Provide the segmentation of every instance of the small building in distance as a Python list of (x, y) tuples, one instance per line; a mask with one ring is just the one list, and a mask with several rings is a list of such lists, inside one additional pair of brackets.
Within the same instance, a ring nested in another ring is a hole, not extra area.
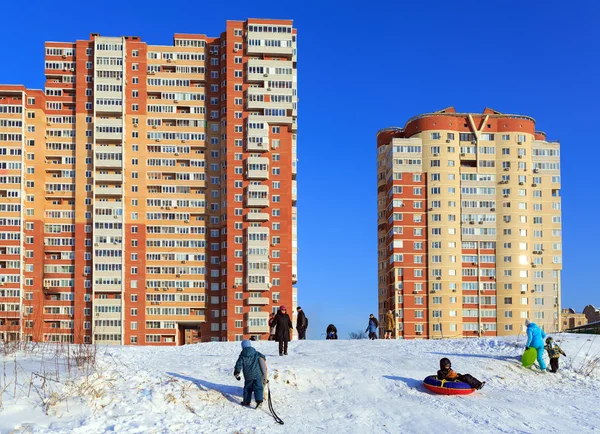
[(590, 304), (591, 305), (588, 305), (584, 308), (583, 313), (587, 319), (587, 323), (599, 322), (600, 320), (600, 309), (597, 308)]
[(588, 324), (588, 320), (586, 317), (585, 313), (577, 313), (574, 309), (570, 308), (566, 308), (561, 310), (561, 318), (562, 324), (560, 329), (563, 331), (567, 329), (570, 329)]

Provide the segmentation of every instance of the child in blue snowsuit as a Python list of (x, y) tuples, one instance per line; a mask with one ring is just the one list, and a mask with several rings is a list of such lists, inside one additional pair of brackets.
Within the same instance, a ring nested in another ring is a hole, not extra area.
[(532, 322), (528, 319), (526, 319), (525, 324), (527, 327), (527, 338), (526, 349), (532, 347), (536, 349), (537, 355), (537, 360), (539, 364), (539, 368), (543, 371), (547, 370), (546, 369), (546, 364), (543, 359), (544, 347), (544, 339), (546, 336), (545, 332), (541, 329), (536, 324)]
[[(242, 406), (249, 406), (251, 402), (253, 392), (257, 404), (256, 408), (260, 407), (263, 401), (264, 385), (266, 382), (266, 357), (254, 349), (248, 339), (241, 342), (242, 350), (239, 356), (234, 369), (234, 376), (240, 381), (240, 372), (243, 372), (245, 382), (244, 385)], [(261, 358), (264, 366), (264, 373), (261, 367)]]

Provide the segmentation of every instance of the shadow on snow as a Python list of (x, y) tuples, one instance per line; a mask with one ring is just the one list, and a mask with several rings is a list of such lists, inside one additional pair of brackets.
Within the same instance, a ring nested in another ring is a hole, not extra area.
[(383, 378), (385, 378), (389, 380), (398, 381), (404, 382), (409, 388), (412, 388), (420, 390), (424, 390), (424, 387), (422, 385), (422, 380), (418, 380), (413, 378), (410, 378), (395, 376), (384, 375)]
[(242, 398), (243, 394), (243, 388), (239, 386), (235, 386), (220, 384), (213, 383), (205, 380), (199, 379), (176, 373), (171, 372), (167, 372), (168, 375), (188, 381), (192, 382), (194, 384), (201, 390), (205, 391), (209, 389), (214, 390), (222, 394), (225, 398), (231, 402), (238, 404), (241, 402), (241, 399), (235, 399), (234, 397)]

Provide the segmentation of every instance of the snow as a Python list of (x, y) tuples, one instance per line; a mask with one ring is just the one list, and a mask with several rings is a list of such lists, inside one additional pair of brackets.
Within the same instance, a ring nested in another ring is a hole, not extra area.
[[(291, 341), (288, 356), (279, 357), (275, 342), (254, 342), (254, 346), (267, 356), (274, 409), (285, 422), (283, 426), (275, 424), (266, 404), (259, 410), (240, 407), (243, 383), (232, 377), (233, 366), (241, 349), (239, 343), (206, 343), (181, 347), (97, 347), (95, 364), (74, 367), (71, 357), (51, 346), (23, 349), (0, 358), (0, 433), (96, 433), (107, 432), (130, 433), (318, 433), (479, 432), (527, 433), (532, 432), (586, 432), (598, 430), (600, 423), (600, 368), (593, 369), (600, 354), (600, 340), (593, 336), (564, 334), (555, 337), (569, 357), (560, 358), (561, 370), (556, 374), (537, 372), (520, 367), (519, 361), (523, 348), (523, 337), (417, 341), (353, 340)], [(432, 394), (421, 385), (424, 377), (436, 373), (441, 357), (449, 357), (455, 370), (472, 375), (487, 382), (483, 390), (467, 396), (445, 396)]]

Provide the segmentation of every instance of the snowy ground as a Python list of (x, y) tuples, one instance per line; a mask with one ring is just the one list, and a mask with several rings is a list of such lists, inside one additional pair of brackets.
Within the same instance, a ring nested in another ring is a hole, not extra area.
[[(46, 348), (0, 357), (0, 433), (109, 433), (311, 433), (488, 432), (523, 433), (546, 432), (580, 433), (600, 430), (600, 367), (594, 370), (592, 361), (600, 356), (600, 339), (583, 335), (564, 335), (558, 337), (568, 357), (561, 359), (561, 372), (555, 374), (534, 372), (520, 367), (518, 361), (523, 348), (523, 339), (474, 339), (431, 341), (382, 341), (353, 340), (291, 342), (289, 356), (278, 357), (276, 343), (258, 342), (255, 347), (268, 357), (273, 406), (286, 425), (276, 425), (266, 406), (260, 410), (241, 408), (242, 384), (231, 375), (239, 350), (239, 343), (209, 343), (183, 347), (160, 348), (106, 347), (97, 349), (95, 370), (68, 369), (69, 364)], [(436, 372), (440, 357), (449, 357), (457, 371), (471, 374), (487, 383), (483, 390), (468, 396), (436, 396), (422, 387), (422, 378)]]

